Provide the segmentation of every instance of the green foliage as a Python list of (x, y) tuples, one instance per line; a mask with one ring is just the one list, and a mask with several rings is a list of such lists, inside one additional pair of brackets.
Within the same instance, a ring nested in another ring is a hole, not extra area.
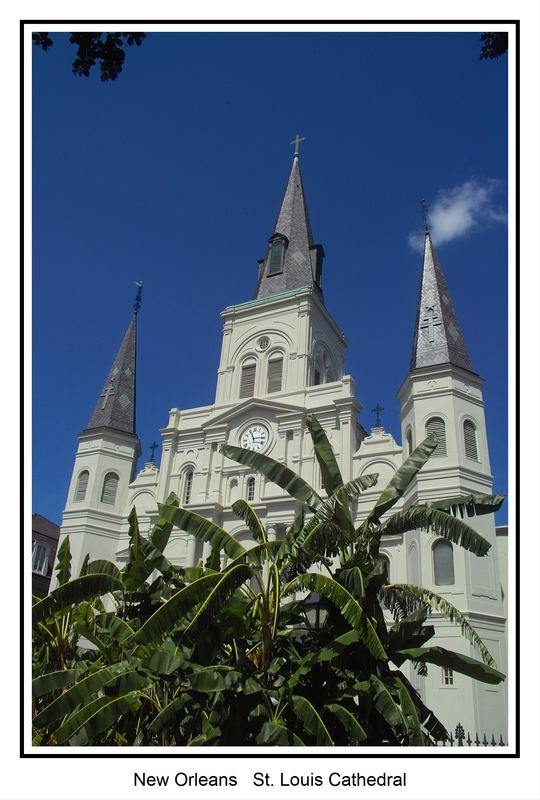
[[(99, 63), (101, 81), (115, 80), (122, 71), (126, 55), (125, 54), (124, 46), (140, 45), (145, 37), (146, 33), (83, 33), (79, 32), (70, 34), (69, 42), (77, 47), (76, 56), (72, 65), (72, 71), (74, 75), (88, 77), (94, 66)], [(54, 40), (46, 33), (32, 33), (33, 45), (40, 47), (45, 52), (53, 46)]]
[[(144, 745), (167, 746), (232, 745), (424, 745), (448, 736), (443, 724), (425, 705), (400, 668), (407, 661), (424, 671), (427, 664), (449, 667), (475, 679), (495, 684), (504, 679), (483, 643), (462, 613), (442, 597), (421, 587), (385, 583), (385, 573), (376, 560), (382, 535), (418, 528), (432, 531), (479, 556), (487, 552), (487, 543), (461, 519), (466, 515), (493, 512), (502, 498), (466, 496), (388, 514), (438, 443), (431, 436), (415, 450), (382, 493), (362, 524), (356, 530), (348, 503), (378, 481), (374, 474), (344, 483), (325, 433), (314, 416), (305, 423), (312, 436), (327, 498), (323, 498), (288, 468), (263, 455), (225, 445), (224, 454), (259, 471), (303, 505), (283, 541), (268, 541), (263, 522), (247, 501), (237, 501), (232, 508), (251, 531), (256, 546), (246, 549), (219, 525), (181, 507), (173, 494), (159, 508), (159, 518), (148, 539), (141, 534), (135, 512), (130, 515), (129, 558), (122, 570), (108, 561), (85, 559), (79, 578), (70, 579), (69, 540), (61, 544), (57, 569), (58, 585), (49, 596), (33, 605), (34, 638), (33, 689), (35, 743), (45, 745)], [(174, 526), (210, 545), (212, 553), (203, 566), (182, 568), (173, 565), (163, 554)], [(427, 644), (435, 630), (427, 621), (432, 610), (449, 618), (480, 653), (483, 661)], [(324, 629), (313, 631), (303, 623), (302, 597), (316, 591), (327, 603), (328, 617)]]

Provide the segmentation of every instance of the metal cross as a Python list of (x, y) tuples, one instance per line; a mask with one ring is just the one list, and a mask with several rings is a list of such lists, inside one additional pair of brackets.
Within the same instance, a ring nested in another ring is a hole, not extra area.
[(103, 402), (101, 408), (105, 409), (108, 400), (111, 395), (115, 394), (114, 382), (112, 378), (109, 383), (105, 388), (103, 393), (100, 396), (100, 398), (103, 398)]
[(299, 155), (299, 144), (301, 141), (305, 141), (305, 137), (301, 137), (299, 136), (301, 135), (297, 134), (294, 140), (290, 142), (291, 146), (293, 144), (295, 145), (295, 149), (294, 154), (295, 156)]
[(150, 447), (151, 453), (151, 457), (150, 462), (155, 463), (154, 453), (155, 451), (159, 446), (159, 444), (155, 442), (155, 439), (154, 441)]
[(431, 344), (434, 340), (434, 326), (438, 326), (442, 324), (437, 315), (435, 314), (433, 306), (427, 308), (427, 313), (420, 328), (423, 329), (428, 328), (428, 339)]
[(137, 292), (133, 307), (134, 314), (137, 315), (141, 305), (141, 301), (142, 289), (143, 282), (139, 280), (134, 283), (137, 287)]
[(429, 221), (429, 213), (427, 201), (423, 198), (418, 198), (417, 202), (422, 208), (423, 223), (424, 231), (426, 234), (430, 232), (431, 227)]
[(378, 401), (376, 407), (372, 409), (372, 412), (376, 414), (376, 427), (381, 427), (380, 414), (381, 411), (385, 408), (381, 406), (380, 405)]

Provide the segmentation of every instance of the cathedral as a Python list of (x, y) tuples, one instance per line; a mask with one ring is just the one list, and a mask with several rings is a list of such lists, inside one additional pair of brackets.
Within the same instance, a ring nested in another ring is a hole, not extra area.
[[(160, 466), (151, 461), (136, 473), (140, 447), (135, 427), (137, 306), (86, 428), (80, 433), (59, 539), (69, 536), (75, 575), (86, 554), (123, 563), (128, 557), (128, 514), (135, 506), (143, 535), (147, 533), (157, 518), (157, 507), (173, 490), (183, 505), (216, 522), (243, 543), (252, 539), (244, 523), (233, 514), (231, 506), (239, 497), (249, 500), (266, 526), (269, 539), (281, 539), (294, 519), (297, 503), (274, 484), (221, 454), (220, 445), (227, 443), (256, 450), (288, 465), (316, 489), (321, 489), (321, 476), (303, 416), (313, 413), (329, 437), (345, 481), (369, 473), (378, 473), (378, 484), (357, 499), (354, 512), (359, 523), (412, 449), (434, 430), (440, 443), (396, 507), (472, 493), (493, 493), (482, 393), (483, 379), (474, 371), (446, 281), (426, 224), (421, 281), (409, 371), (397, 394), (401, 411), (401, 431), (397, 439), (378, 424), (368, 432), (356, 421), (361, 406), (355, 395), (354, 378), (344, 372), (346, 337), (325, 306), (323, 291), (324, 248), (313, 237), (301, 176), (297, 138), (293, 163), (275, 224), (260, 265), (253, 299), (223, 309), (223, 337), (214, 404), (196, 408), (172, 408), (162, 434), (162, 454)], [(504, 591), (506, 584), (505, 538), (495, 527), (493, 514), (466, 519), (492, 545), (488, 557), (478, 558), (432, 534), (414, 531), (382, 539), (381, 553), (390, 581), (422, 585), (444, 596), (464, 613), (485, 642), (500, 670), (507, 673)], [(426, 677), (411, 671), (410, 678), (424, 699), (451, 731), (459, 721), (472, 734), (506, 734), (506, 682), (496, 686), (476, 682), (454, 671), (431, 666)], [(209, 545), (174, 530), (166, 554), (177, 565), (193, 565), (209, 556)], [(434, 643), (476, 657), (457, 626), (435, 613), (431, 619), (436, 629)]]

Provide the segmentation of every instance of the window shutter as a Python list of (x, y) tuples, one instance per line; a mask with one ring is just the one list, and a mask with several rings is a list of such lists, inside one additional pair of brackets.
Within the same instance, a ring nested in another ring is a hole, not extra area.
[(193, 470), (188, 470), (185, 475), (184, 492), (184, 505), (190, 504), (192, 490), (193, 478)]
[(256, 363), (249, 363), (251, 364), (246, 364), (242, 367), (240, 391), (240, 398), (251, 397), (254, 395), (256, 368)]
[(254, 499), (255, 495), (255, 478), (252, 477), (248, 479), (247, 484), (247, 501), (251, 503)]
[(283, 360), (280, 356), (280, 358), (272, 360), (268, 362), (268, 393), (271, 393), (281, 391), (282, 386)]
[(282, 272), (283, 267), (284, 245), (283, 241), (274, 241), (271, 246), (270, 253), (270, 258), (268, 272), (268, 276)]
[(109, 473), (105, 476), (101, 498), (101, 502), (108, 504), (114, 505), (116, 500), (116, 496), (119, 479), (115, 473)]
[(86, 470), (79, 475), (75, 493), (74, 502), (82, 502), (85, 498), (87, 488), (89, 479), (89, 472)]
[(437, 446), (433, 453), (433, 457), (442, 457), (447, 455), (446, 431), (443, 419), (435, 417), (428, 421), (426, 427), (426, 434), (428, 435), (434, 432), (438, 437), (439, 441)]
[(463, 426), (464, 439), (465, 453), (466, 457), (476, 460), (478, 460), (478, 453), (476, 437), (476, 429), (472, 421), (466, 420)]
[(440, 540), (433, 545), (434, 581), (435, 585), (451, 585), (455, 583), (454, 573), (453, 550), (452, 544), (448, 541)]

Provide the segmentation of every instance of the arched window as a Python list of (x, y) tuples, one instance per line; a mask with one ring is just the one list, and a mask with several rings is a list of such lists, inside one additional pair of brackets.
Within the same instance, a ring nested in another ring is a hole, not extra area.
[(252, 397), (254, 395), (256, 371), (256, 363), (254, 359), (250, 359), (242, 364), (241, 372), (241, 376), (239, 397), (242, 398)]
[(433, 561), (434, 581), (435, 585), (441, 586), (446, 585), (451, 585), (455, 583), (454, 572), (453, 547), (451, 543), (445, 540), (439, 540), (434, 543), (432, 550), (433, 554)]
[(89, 470), (83, 470), (78, 477), (74, 498), (74, 502), (80, 502), (84, 501), (87, 489), (89, 478)]
[(476, 460), (478, 460), (478, 452), (476, 434), (476, 428), (473, 422), (469, 420), (466, 420), (463, 425), (464, 444), (466, 457)]
[(433, 417), (426, 423), (426, 435), (433, 433), (437, 435), (439, 440), (437, 446), (433, 452), (432, 457), (442, 457), (447, 455), (446, 430), (444, 420), (439, 417)]
[(184, 479), (183, 504), (185, 505), (189, 504), (191, 500), (193, 479), (194, 474), (193, 469), (188, 469), (185, 474)]
[(412, 454), (413, 449), (413, 445), (412, 430), (410, 427), (407, 431), (406, 436), (407, 445), (408, 451), (408, 455)]
[(103, 484), (101, 496), (101, 502), (104, 503), (113, 505), (115, 504), (119, 478), (116, 473), (111, 472), (106, 474)]
[(283, 357), (280, 353), (272, 356), (268, 363), (267, 382), (267, 393), (271, 393), (280, 391), (282, 387), (283, 365)]
[(390, 564), (389, 559), (385, 554), (380, 554), (377, 560), (379, 565), (382, 566), (385, 579), (385, 583), (390, 583)]
[(313, 385), (320, 385), (323, 381), (323, 368), (322, 359), (320, 353), (315, 360), (314, 366), (313, 379)]
[(253, 502), (255, 497), (255, 477), (250, 477), (247, 481), (247, 502)]

